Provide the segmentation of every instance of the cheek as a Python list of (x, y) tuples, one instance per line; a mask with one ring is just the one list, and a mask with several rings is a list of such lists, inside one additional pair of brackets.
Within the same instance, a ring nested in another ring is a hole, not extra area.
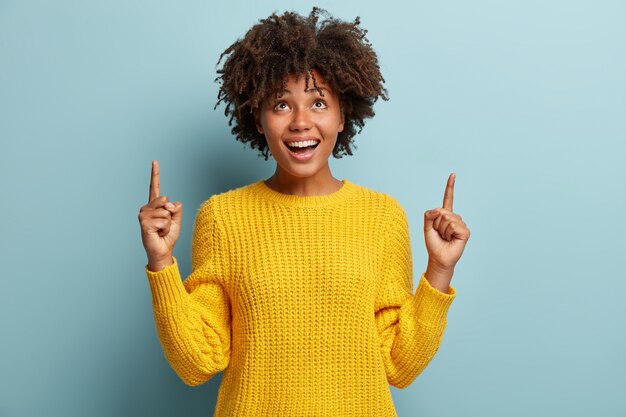
[(264, 135), (266, 139), (267, 143), (272, 142), (277, 140), (277, 137), (281, 137), (280, 136), (279, 128), (275, 125), (271, 123), (265, 123), (263, 127), (264, 127)]
[(324, 124), (324, 129), (327, 133), (329, 135), (333, 135), (337, 134), (342, 131), (343, 131), (344, 124), (342, 120), (341, 116), (334, 116), (336, 117), (329, 118)]
[(263, 123), (263, 135), (268, 146), (271, 150), (275, 151), (279, 150), (282, 134), (281, 127), (272, 122), (268, 120)]
[(270, 137), (273, 130), (272, 122), (269, 118), (261, 116), (260, 120), (257, 124), (257, 128), (259, 131), (259, 133), (263, 134), (266, 138), (267, 141), (269, 135)]

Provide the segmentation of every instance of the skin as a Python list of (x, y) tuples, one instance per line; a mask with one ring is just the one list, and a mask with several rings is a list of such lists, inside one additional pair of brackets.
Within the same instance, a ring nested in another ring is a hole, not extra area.
[(160, 195), (160, 168), (157, 161), (152, 161), (152, 168), (148, 204), (141, 207), (138, 217), (141, 226), (142, 240), (148, 259), (148, 269), (157, 272), (168, 266), (173, 264), (173, 249), (180, 233), (182, 218), (182, 203), (178, 202), (173, 203), (169, 201), (168, 197)]
[(454, 189), (456, 174), (451, 172), (444, 192), (443, 207), (431, 209), (424, 213), (424, 232), (425, 242), (429, 258), (425, 277), (434, 288), (447, 293), (454, 271), (455, 266), (463, 252), (470, 235), (470, 231), (460, 215), (453, 212), (453, 205)]
[[(329, 158), (336, 143), (338, 135), (344, 129), (344, 116), (341, 110), (338, 96), (317, 71), (312, 70), (317, 84), (323, 91), (323, 96), (313, 88), (313, 81), (309, 79), (309, 87), (307, 91), (304, 75), (297, 79), (292, 75), (288, 80), (285, 90), (274, 96), (267, 97), (262, 103), (260, 109), (255, 115), (258, 132), (264, 134), (272, 155), (276, 162), (275, 174), (264, 182), (271, 188), (281, 193), (305, 196), (324, 195), (335, 192), (344, 184), (332, 176), (329, 165)], [(307, 138), (319, 139), (320, 141), (311, 160), (305, 162), (294, 159), (285, 144), (286, 141)]]
[[(332, 176), (328, 161), (336, 142), (338, 133), (344, 129), (344, 117), (339, 106), (339, 98), (314, 70), (318, 86), (324, 89), (324, 96), (312, 89), (306, 90), (304, 78), (296, 79), (292, 76), (288, 81), (286, 88), (280, 97), (269, 97), (262, 103), (260, 111), (255, 115), (259, 132), (265, 134), (271, 152), (277, 164), (274, 175), (264, 182), (269, 186), (280, 193), (304, 196), (324, 195), (337, 191), (344, 184)], [(452, 212), (456, 173), (450, 173), (444, 193), (443, 206), (424, 212), (424, 237), (429, 258), (425, 275), (431, 286), (443, 292), (448, 293), (455, 266), (462, 254), (471, 232), (459, 214)], [(148, 269), (157, 272), (173, 263), (173, 248), (180, 234), (182, 218), (182, 203), (169, 201), (168, 197), (160, 195), (160, 168), (157, 161), (153, 160), (148, 203), (140, 208), (139, 221), (141, 225), (142, 241), (148, 257)], [(295, 160), (289, 155), (284, 141), (295, 137), (313, 137), (321, 140), (313, 160), (303, 162)]]

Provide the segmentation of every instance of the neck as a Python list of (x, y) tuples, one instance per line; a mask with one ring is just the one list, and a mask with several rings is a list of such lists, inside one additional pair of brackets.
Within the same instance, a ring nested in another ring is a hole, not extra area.
[(329, 169), (323, 170), (310, 177), (296, 177), (282, 170), (277, 166), (275, 173), (269, 179), (265, 180), (266, 185), (278, 192), (283, 194), (303, 196), (315, 196), (331, 194), (339, 190), (344, 185), (341, 181), (333, 177)]

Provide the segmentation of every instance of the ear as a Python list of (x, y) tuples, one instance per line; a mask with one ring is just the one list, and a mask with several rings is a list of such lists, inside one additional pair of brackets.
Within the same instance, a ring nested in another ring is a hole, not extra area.
[(253, 110), (254, 117), (257, 130), (260, 134), (263, 134), (264, 133), (262, 125), (260, 121), (260, 109), (258, 108)]
[(345, 118), (344, 113), (342, 110), (340, 113), (340, 122), (338, 130), (338, 132), (342, 132), (344, 130)]

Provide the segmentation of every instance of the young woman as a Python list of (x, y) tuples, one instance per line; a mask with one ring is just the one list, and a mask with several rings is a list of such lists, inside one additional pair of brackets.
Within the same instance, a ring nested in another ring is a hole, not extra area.
[(448, 284), (471, 232), (453, 209), (454, 173), (448, 179), (442, 207), (424, 212), (424, 234), (429, 260), (414, 293), (412, 256), (406, 212), (394, 197), (332, 176), (328, 162), (330, 156), (352, 155), (351, 142), (366, 118), (374, 116), (373, 105), (379, 97), (387, 99), (376, 56), (357, 20), (350, 24), (330, 17), (320, 22), (320, 10), (315, 8), (307, 18), (294, 13), (274, 14), (258, 23), (221, 55), (228, 57), (218, 73), (221, 84), (218, 103), (225, 101), (235, 137), (277, 161), (272, 177), (209, 197), (197, 211), (193, 235), (191, 275), (182, 282), (173, 249), (180, 232), (183, 205), (160, 194), (158, 162), (153, 161), (149, 203), (141, 208), (139, 218), (148, 261), (145, 269), (151, 289), (156, 327), (167, 359), (185, 384), (199, 385), (224, 370), (214, 416), (396, 416), (388, 384), (403, 388), (409, 385), (434, 357), (444, 333), (448, 309), (457, 292)]

